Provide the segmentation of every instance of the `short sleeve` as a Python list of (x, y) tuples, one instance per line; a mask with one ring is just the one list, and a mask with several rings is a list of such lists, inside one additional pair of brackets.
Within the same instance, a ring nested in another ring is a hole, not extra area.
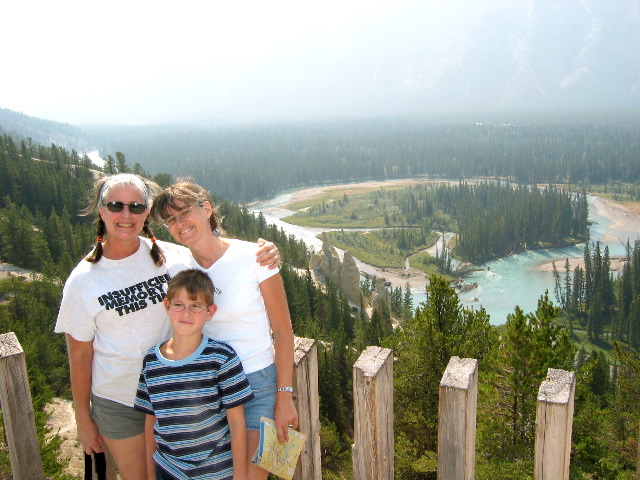
[(146, 382), (146, 358), (143, 362), (142, 370), (139, 378), (135, 401), (134, 404), (134, 408), (148, 414), (153, 415), (154, 411), (153, 407), (151, 403), (149, 394)]
[(228, 346), (229, 350), (229, 354), (226, 361), (220, 366), (218, 374), (218, 381), (222, 399), (222, 403), (225, 408), (232, 408), (245, 403), (254, 398), (254, 396), (239, 358), (232, 348)]
[(261, 283), (266, 280), (279, 273), (279, 268), (277, 267), (270, 270), (268, 266), (263, 266), (258, 263), (254, 261), (255, 266), (256, 270), (256, 275), (258, 283)]
[(54, 331), (57, 333), (66, 333), (72, 336), (75, 340), (82, 341), (93, 341), (96, 333), (96, 320), (87, 308), (86, 299), (86, 295), (82, 286), (82, 276), (73, 275), (69, 278), (64, 287), (63, 291), (63, 295)]

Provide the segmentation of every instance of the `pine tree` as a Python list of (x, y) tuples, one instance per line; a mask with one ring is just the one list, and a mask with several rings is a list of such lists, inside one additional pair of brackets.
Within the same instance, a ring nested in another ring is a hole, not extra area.
[(497, 405), (485, 407), (491, 412), (490, 425), (496, 432), (493, 445), (487, 447), (491, 453), (507, 459), (526, 458), (533, 453), (536, 400), (539, 386), (546, 376), (548, 368), (568, 369), (574, 354), (574, 348), (566, 331), (552, 322), (560, 310), (550, 302), (547, 293), (538, 300), (538, 307), (535, 313), (526, 314), (517, 306), (513, 314), (508, 315), (496, 359), (497, 373), (491, 381), (495, 389), (499, 394)]
[(402, 479), (435, 478), (433, 459), (437, 450), (438, 385), (451, 356), (456, 355), (463, 357), (482, 359), (495, 342), (494, 331), (489, 324), (489, 319), (484, 310), (475, 311), (463, 309), (455, 292), (442, 277), (432, 275), (427, 288), (427, 300), (416, 308), (414, 316), (387, 342), (393, 349), (397, 360), (394, 364), (395, 373), (394, 388), (394, 410), (402, 413), (395, 416), (396, 441), (396, 474)]

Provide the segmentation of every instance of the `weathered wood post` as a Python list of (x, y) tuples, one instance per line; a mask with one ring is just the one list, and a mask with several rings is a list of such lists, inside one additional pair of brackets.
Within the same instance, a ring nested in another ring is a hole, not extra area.
[(438, 460), (438, 479), (449, 480), (473, 480), (475, 476), (475, 449), (478, 379), (478, 360), (454, 356), (450, 360), (441, 380), (439, 388)]
[(394, 478), (393, 390), (393, 356), (391, 350), (379, 347), (369, 346), (360, 356), (353, 368), (354, 424), (354, 443), (352, 447), (353, 476), (354, 480), (388, 480)]
[(296, 393), (294, 399), (299, 419), (299, 430), (308, 436), (301, 454), (293, 478), (300, 480), (322, 480), (321, 469), (320, 424), (318, 384), (317, 344), (313, 339), (296, 337), (294, 345), (294, 371), (293, 386)]
[(534, 480), (569, 480), (571, 441), (574, 407), (575, 385), (575, 372), (549, 368), (546, 379), (542, 383), (539, 390), (536, 417), (536, 432), (534, 462)]
[(638, 434), (639, 432), (638, 441), (638, 450), (637, 457), (636, 476), (636, 480), (640, 480), (640, 427), (639, 425)]
[(44, 479), (44, 473), (35, 423), (35, 418), (27, 373), (25, 357), (24, 352), (15, 334), (11, 332), (0, 335), (0, 399), (4, 421), (6, 439), (9, 452), (13, 478), (20, 479)]

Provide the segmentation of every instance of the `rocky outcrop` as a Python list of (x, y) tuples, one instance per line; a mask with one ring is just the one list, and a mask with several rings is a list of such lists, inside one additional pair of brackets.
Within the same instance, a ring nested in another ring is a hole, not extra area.
[(359, 306), (361, 293), (360, 284), (360, 273), (355, 261), (348, 251), (345, 251), (342, 261), (336, 249), (329, 242), (324, 233), (321, 237), (323, 243), (321, 251), (313, 255), (310, 261), (309, 268), (334, 283), (347, 297), (352, 302)]
[(372, 310), (381, 310), (382, 305), (383, 301), (387, 309), (391, 309), (391, 294), (385, 283), (384, 278), (376, 278), (374, 290), (372, 296)]
[(345, 251), (343, 258), (342, 267), (340, 271), (340, 287), (346, 296), (355, 303), (359, 304), (361, 295), (360, 280), (360, 272), (355, 261), (349, 252)]

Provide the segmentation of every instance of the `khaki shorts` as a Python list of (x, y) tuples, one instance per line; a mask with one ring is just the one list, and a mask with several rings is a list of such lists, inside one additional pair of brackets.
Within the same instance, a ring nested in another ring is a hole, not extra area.
[(117, 440), (130, 438), (144, 433), (145, 422), (146, 414), (131, 407), (91, 394), (91, 414), (102, 436), (108, 439)]

